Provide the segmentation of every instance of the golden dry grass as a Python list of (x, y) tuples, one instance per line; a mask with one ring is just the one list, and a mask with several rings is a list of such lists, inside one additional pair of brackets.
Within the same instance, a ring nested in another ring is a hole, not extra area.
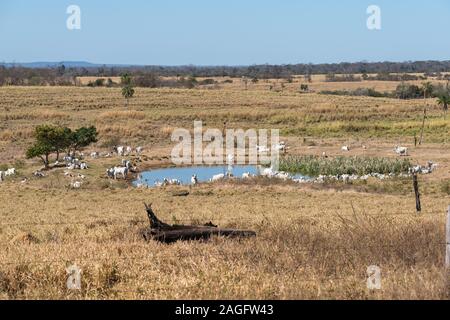
[(0, 112), (2, 120), (0, 130), (0, 162), (19, 145), (22, 150), (31, 142), (34, 127), (42, 122), (74, 126), (94, 124), (98, 127), (103, 137), (123, 136), (123, 143), (140, 143), (161, 145), (167, 141), (164, 127), (184, 127), (191, 128), (194, 120), (203, 120), (205, 126), (222, 128), (224, 120), (230, 128), (267, 127), (281, 129), (285, 136), (324, 138), (381, 138), (385, 141), (402, 140), (412, 142), (414, 135), (419, 133), (422, 120), (423, 108), (428, 107), (428, 119), (425, 129), (425, 135), (428, 142), (448, 143), (450, 130), (449, 119), (445, 120), (434, 99), (406, 101), (381, 98), (327, 96), (315, 94), (300, 94), (294, 91), (276, 92), (253, 90), (188, 90), (166, 89), (138, 89), (136, 95), (130, 102), (130, 106), (126, 111), (118, 88), (38, 87), (2, 87), (0, 91)]
[[(357, 97), (333, 97), (314, 94), (300, 94), (291, 89), (281, 92), (252, 89), (245, 91), (237, 87), (212, 90), (138, 89), (128, 108), (124, 108), (119, 89), (95, 88), (14, 87), (0, 88), (0, 164), (18, 167), (18, 175), (0, 184), (0, 299), (96, 299), (178, 299), (222, 299), (449, 299), (448, 277), (443, 270), (445, 213), (450, 201), (445, 183), (450, 177), (449, 119), (445, 120), (433, 101), (405, 101)], [(84, 184), (80, 190), (68, 190), (69, 179), (64, 177), (62, 169), (53, 170), (43, 179), (31, 178), (25, 185), (19, 182), (41, 166), (37, 160), (24, 161), (23, 152), (32, 141), (33, 128), (38, 124), (51, 123), (71, 126), (96, 125), (100, 132), (100, 141), (91, 150), (108, 150), (107, 141), (118, 136), (123, 144), (144, 145), (147, 160), (140, 164), (140, 169), (168, 164), (171, 147), (170, 132), (177, 127), (192, 128), (192, 120), (203, 120), (205, 127), (221, 127), (226, 119), (228, 128), (281, 128), (292, 154), (342, 155), (340, 148), (344, 143), (352, 146), (349, 155), (394, 156), (392, 149), (396, 143), (410, 146), (411, 162), (423, 164), (430, 159), (440, 164), (438, 172), (420, 178), (424, 213), (416, 215), (410, 181), (373, 181), (350, 185), (301, 185), (262, 180), (201, 185), (192, 189), (188, 197), (175, 197), (173, 191), (189, 189), (181, 186), (162, 189), (133, 189), (125, 181), (112, 182), (104, 177), (104, 169), (119, 162), (119, 158), (90, 160)], [(138, 232), (147, 225), (143, 201), (153, 202), (156, 213), (168, 223), (204, 223), (212, 221), (222, 226), (257, 230), (257, 238), (239, 241), (219, 238), (204, 242), (190, 242), (167, 245), (144, 241)], [(65, 268), (75, 262), (82, 270), (82, 292), (66, 290), (67, 274)], [(424, 145), (414, 149), (412, 136), (420, 125), (424, 103), (430, 104)], [(382, 290), (369, 292), (366, 285), (368, 265), (379, 265), (382, 270)]]
[[(2, 190), (1, 210), (3, 214), (1, 241), (5, 249), (1, 255), (3, 284), (1, 288), (5, 298), (154, 298), (167, 299), (190, 298), (297, 299), (333, 298), (356, 299), (384, 298), (439, 299), (448, 298), (443, 269), (444, 238), (445, 200), (432, 197), (423, 199), (427, 209), (421, 216), (414, 214), (409, 196), (383, 196), (345, 192), (307, 190), (292, 186), (238, 186), (225, 184), (219, 189), (212, 186), (199, 187), (186, 198), (173, 197), (170, 190), (107, 190), (91, 192), (67, 192), (56, 188), (38, 192), (10, 186)], [(139, 230), (147, 225), (142, 200), (154, 201), (155, 211), (168, 222), (195, 223), (213, 221), (225, 227), (252, 228), (258, 232), (257, 238), (243, 241), (219, 239), (203, 243), (190, 242), (165, 245), (144, 241), (139, 235)], [(74, 263), (83, 269), (83, 292), (76, 293), (65, 290), (65, 267)], [(367, 266), (377, 264), (383, 271), (383, 290), (370, 293), (365, 284)], [(22, 195), (18, 204), (15, 194)]]

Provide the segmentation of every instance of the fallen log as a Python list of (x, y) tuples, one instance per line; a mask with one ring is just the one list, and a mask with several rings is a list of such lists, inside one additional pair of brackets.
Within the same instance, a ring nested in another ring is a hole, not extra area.
[(166, 243), (171, 243), (182, 240), (183, 241), (208, 239), (214, 236), (220, 236), (232, 238), (244, 238), (256, 236), (256, 232), (249, 230), (226, 229), (220, 228), (211, 222), (204, 225), (170, 225), (159, 220), (153, 211), (150, 205), (145, 204), (146, 209), (150, 224), (150, 227), (146, 229), (141, 233), (146, 240), (154, 240)]

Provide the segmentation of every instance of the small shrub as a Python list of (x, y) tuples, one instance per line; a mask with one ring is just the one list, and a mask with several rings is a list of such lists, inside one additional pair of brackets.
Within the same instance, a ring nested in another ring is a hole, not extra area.
[(307, 92), (309, 90), (309, 86), (306, 84), (301, 84), (300, 89), (300, 91), (305, 92)]

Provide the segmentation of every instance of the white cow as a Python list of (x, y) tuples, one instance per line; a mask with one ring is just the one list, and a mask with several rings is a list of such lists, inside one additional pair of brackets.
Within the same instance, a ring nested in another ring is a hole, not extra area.
[(285, 152), (287, 148), (286, 149), (286, 145), (285, 142), (281, 142), (273, 146), (273, 149), (276, 151), (280, 151)]
[(341, 149), (342, 151), (349, 152), (350, 150), (349, 146), (343, 146)]
[(87, 170), (88, 168), (88, 164), (84, 162), (83, 161), (80, 165), (80, 169), (83, 170)]
[(408, 149), (409, 148), (405, 147), (396, 146), (394, 150), (398, 155), (403, 156), (407, 156), (408, 154)]
[(291, 177), (288, 173), (284, 172), (277, 172), (275, 175), (275, 177), (286, 181), (287, 180), (291, 178)]
[(126, 167), (114, 167), (107, 170), (107, 175), (112, 178), (117, 179), (118, 175), (122, 175), (123, 179), (127, 179), (126, 178), (128, 174), (128, 168)]
[(101, 155), (97, 152), (92, 152), (90, 155), (91, 158), (95, 159), (99, 157)]
[(221, 173), (223, 174), (217, 174), (213, 176), (210, 180), (212, 182), (221, 180), (225, 178), (225, 174)]
[(115, 151), (119, 154), (117, 155), (123, 156), (124, 154), (125, 149), (124, 148), (123, 146), (117, 146), (119, 147), (115, 147)]
[(70, 186), (72, 187), (70, 188), (76, 189), (80, 189), (82, 184), (82, 182), (78, 181), (74, 181), (76, 182), (72, 182)]
[(270, 168), (264, 168), (261, 173), (262, 176), (271, 177), (273, 177), (276, 173), (273, 169), (272, 165)]
[(33, 173), (33, 175), (40, 178), (45, 177), (45, 174), (41, 171), (37, 171)]
[(248, 179), (253, 177), (256, 176), (248, 172), (246, 172), (242, 174), (242, 179)]
[(4, 173), (6, 177), (8, 176), (12, 176), (16, 174), (15, 168), (11, 168), (9, 169)]
[(438, 164), (433, 163), (432, 161), (428, 161), (427, 165), (430, 171), (431, 172), (433, 172), (436, 168), (437, 170)]
[(128, 147), (127, 145), (125, 153), (126, 155), (130, 155), (132, 153), (132, 149), (129, 145)]
[(143, 151), (143, 147), (139, 146), (136, 148), (136, 153), (137, 155), (141, 155), (141, 154)]
[(180, 181), (177, 179), (165, 179), (163, 180), (167, 183), (165, 184), (172, 185), (181, 185), (181, 181)]
[(73, 161), (73, 157), (69, 156), (64, 156), (63, 160), (68, 163), (71, 163)]
[(162, 187), (166, 185), (166, 180), (165, 178), (163, 182), (157, 181), (155, 181), (154, 185), (157, 187)]
[(194, 174), (193, 176), (192, 174), (191, 180), (191, 184), (194, 185), (198, 184), (198, 179), (196, 174)]

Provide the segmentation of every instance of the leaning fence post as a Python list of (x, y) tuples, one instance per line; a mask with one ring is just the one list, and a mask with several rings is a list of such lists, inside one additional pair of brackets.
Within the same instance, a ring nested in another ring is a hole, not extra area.
[(449, 206), (447, 215), (446, 230), (446, 256), (445, 265), (448, 270), (450, 267), (450, 206)]
[(416, 173), (414, 173), (413, 176), (413, 185), (415, 193), (416, 204), (416, 208), (417, 212), (421, 212), (420, 191), (419, 193), (419, 191), (418, 178)]

